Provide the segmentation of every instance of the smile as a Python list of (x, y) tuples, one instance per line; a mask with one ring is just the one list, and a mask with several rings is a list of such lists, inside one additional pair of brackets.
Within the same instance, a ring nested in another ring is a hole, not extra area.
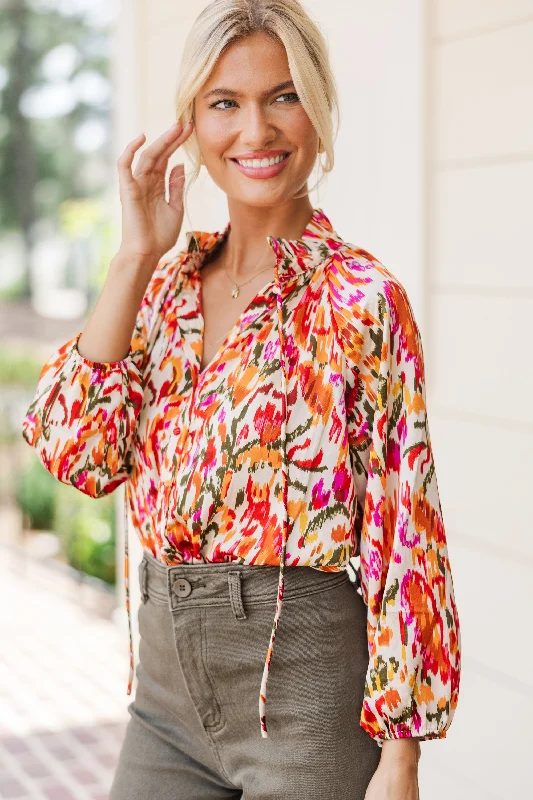
[(280, 173), (285, 166), (290, 157), (290, 152), (270, 158), (254, 159), (242, 159), (244, 160), (229, 159), (243, 174), (253, 178), (268, 178), (273, 177)]

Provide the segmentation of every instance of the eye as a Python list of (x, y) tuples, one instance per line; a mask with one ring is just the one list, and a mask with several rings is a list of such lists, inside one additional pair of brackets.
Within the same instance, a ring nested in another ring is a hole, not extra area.
[(299, 101), (299, 96), (294, 92), (290, 92), (282, 94), (275, 100), (278, 100), (282, 97), (289, 97), (296, 98), (287, 102), (293, 103)]
[[(227, 99), (220, 100), (213, 103), (209, 105), (209, 108), (216, 108), (218, 107), (220, 103), (233, 103), (236, 101), (225, 98)], [(221, 108), (220, 110), (226, 110)]]

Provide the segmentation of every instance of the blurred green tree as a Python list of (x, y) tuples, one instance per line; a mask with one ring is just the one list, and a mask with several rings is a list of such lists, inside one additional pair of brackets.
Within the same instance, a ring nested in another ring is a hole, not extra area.
[(58, 211), (62, 202), (75, 199), (100, 198), (107, 187), (111, 154), (111, 93), (109, 52), (114, 3), (90, 0), (0, 0), (0, 215), (0, 239), (8, 232), (19, 231), (23, 241), (23, 277), (16, 283), (21, 296), (29, 296), (31, 289), (32, 249), (39, 237), (43, 221), (58, 225)]

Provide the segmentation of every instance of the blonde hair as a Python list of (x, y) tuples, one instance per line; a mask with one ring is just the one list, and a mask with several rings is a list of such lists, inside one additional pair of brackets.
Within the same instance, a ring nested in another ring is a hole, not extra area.
[[(336, 85), (329, 61), (326, 41), (318, 26), (309, 16), (298, 0), (213, 0), (198, 16), (188, 34), (182, 55), (176, 99), (176, 119), (184, 124), (194, 117), (194, 100), (198, 92), (208, 79), (222, 51), (233, 42), (257, 32), (264, 32), (276, 38), (285, 48), (291, 76), (301, 103), (318, 135), (322, 150), (318, 152), (321, 175), (315, 186), (301, 197), (318, 187), (325, 174), (333, 169), (334, 160), (333, 145), (338, 131), (340, 118)], [(194, 164), (187, 190), (198, 177), (201, 169), (201, 155), (195, 130), (181, 147)], [(322, 153), (325, 157), (325, 164), (321, 158)]]

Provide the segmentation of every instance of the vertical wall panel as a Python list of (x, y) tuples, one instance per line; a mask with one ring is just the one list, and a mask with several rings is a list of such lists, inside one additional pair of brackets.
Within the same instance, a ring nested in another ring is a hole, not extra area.
[[(533, 701), (529, 628), (524, 616), (533, 579), (533, 525), (528, 507), (533, 468), (531, 455), (533, 368), (529, 317), (533, 295), (533, 241), (531, 235), (533, 203), (533, 3), (529, 1), (434, 0), (427, 5), (431, 16), (428, 32), (428, 160), (427, 299), (430, 337), (427, 351), (432, 375), (430, 417), (463, 631), (464, 661), (457, 721), (447, 759), (453, 780), (480, 796), (502, 800), (524, 795), (530, 782), (525, 755), (533, 745), (527, 719)], [(431, 766), (443, 770), (444, 762), (436, 751)], [(514, 625), (514, 633), (507, 635), (508, 625)]]
[(533, 107), (531, 85), (533, 70), (533, 19), (532, 21), (443, 44), (436, 44), (434, 53), (435, 63), (435, 123), (434, 158), (440, 161), (512, 157), (521, 154), (533, 156)]
[(526, 292), (533, 300), (533, 249), (531, 245), (533, 221), (533, 158), (529, 160), (520, 159), (485, 165), (475, 164), (458, 169), (441, 169), (434, 173), (434, 229), (431, 244), (432, 281), (435, 289), (479, 287), (502, 294)]
[(502, 27), (533, 16), (533, 0), (436, 0), (435, 7), (436, 13), (434, 31), (435, 35), (441, 37), (452, 37), (467, 36), (475, 32), (482, 32), (492, 27)]

